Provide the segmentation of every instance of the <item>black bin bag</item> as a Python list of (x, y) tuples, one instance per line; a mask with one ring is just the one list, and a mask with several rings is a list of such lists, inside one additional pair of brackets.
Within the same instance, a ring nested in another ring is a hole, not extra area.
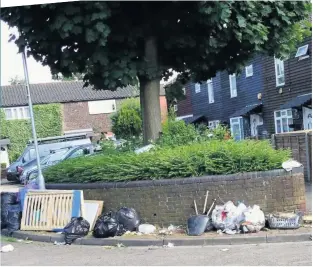
[(190, 236), (198, 236), (204, 233), (208, 225), (209, 219), (209, 217), (205, 215), (196, 215), (198, 216), (193, 216), (188, 219), (187, 224), (187, 234)]
[(85, 236), (88, 234), (90, 226), (89, 222), (81, 217), (73, 217), (69, 223), (65, 226), (63, 230), (63, 234), (65, 235), (65, 243), (67, 244), (71, 244), (78, 238), (80, 238)]
[(21, 221), (22, 215), (21, 208), (20, 204), (13, 204), (15, 205), (10, 205), (8, 211), (7, 228), (10, 234), (15, 231), (18, 231), (20, 228)]
[(114, 212), (110, 211), (110, 212), (99, 216), (95, 224), (93, 231), (93, 236), (96, 238), (104, 238), (113, 237), (117, 235), (121, 235), (122, 234), (120, 225), (119, 224), (116, 219), (115, 214)]
[(140, 220), (138, 215), (135, 209), (131, 208), (123, 207), (116, 213), (116, 218), (118, 222), (122, 227), (123, 225), (123, 231), (136, 231), (140, 223)]
[(8, 226), (8, 213), (11, 205), (13, 205), (17, 204), (17, 195), (16, 193), (2, 192), (1, 195), (1, 229), (7, 228)]

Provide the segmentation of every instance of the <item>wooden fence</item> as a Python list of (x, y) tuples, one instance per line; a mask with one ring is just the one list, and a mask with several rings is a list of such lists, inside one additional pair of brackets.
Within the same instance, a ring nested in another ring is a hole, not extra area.
[(312, 130), (307, 131), (298, 131), (286, 133), (272, 135), (272, 144), (275, 149), (287, 148), (291, 149), (293, 159), (303, 164), (304, 168), (304, 175), (306, 182), (312, 182)]

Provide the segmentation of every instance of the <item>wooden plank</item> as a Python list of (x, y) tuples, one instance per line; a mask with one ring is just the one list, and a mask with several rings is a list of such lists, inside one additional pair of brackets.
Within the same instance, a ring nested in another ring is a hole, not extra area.
[[(85, 200), (84, 203), (85, 211), (85, 215), (84, 219), (86, 219), (90, 224), (90, 231), (93, 230), (96, 220), (101, 214), (103, 209), (103, 203), (105, 202), (101, 201), (89, 200)], [(94, 204), (98, 205), (98, 206), (97, 210), (95, 214), (91, 214), (89, 210), (88, 212), (88, 208), (92, 208), (89, 206), (91, 205)]]

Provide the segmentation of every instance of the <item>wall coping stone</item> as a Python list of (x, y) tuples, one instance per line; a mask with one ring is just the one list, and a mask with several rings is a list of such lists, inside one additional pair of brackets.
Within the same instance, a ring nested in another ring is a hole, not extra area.
[(299, 167), (297, 168), (293, 168), (292, 172), (288, 172), (283, 169), (279, 169), (266, 171), (250, 172), (233, 174), (221, 175), (212, 175), (199, 177), (181, 178), (168, 179), (152, 180), (144, 180), (124, 182), (106, 182), (84, 183), (55, 183), (51, 184), (47, 183), (46, 186), (47, 189), (73, 189), (101, 189), (124, 188), (132, 188), (154, 186), (161, 186), (174, 185), (202, 183), (224, 181), (228, 181), (267, 178), (272, 177), (277, 177), (285, 175), (289, 173), (291, 175), (299, 173), (303, 173), (303, 167)]

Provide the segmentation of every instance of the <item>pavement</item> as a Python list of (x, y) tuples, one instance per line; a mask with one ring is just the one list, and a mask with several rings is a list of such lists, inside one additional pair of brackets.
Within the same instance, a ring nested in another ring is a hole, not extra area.
[(15, 183), (10, 182), (5, 179), (1, 179), (0, 193), (1, 192), (18, 192), (21, 187), (22, 189), (23, 185)]
[(55, 245), (48, 243), (32, 243), (14, 242), (3, 239), (1, 245), (10, 244), (14, 246), (14, 252), (2, 253), (0, 262), (2, 266), (103, 266), (161, 266), (165, 265), (170, 266), (273, 266), (312, 266), (312, 242), (262, 244), (256, 245), (251, 244), (247, 245), (229, 246), (226, 245), (182, 247), (162, 248), (164, 247), (126, 247), (122, 248), (114, 247), (92, 246), (73, 246)]

